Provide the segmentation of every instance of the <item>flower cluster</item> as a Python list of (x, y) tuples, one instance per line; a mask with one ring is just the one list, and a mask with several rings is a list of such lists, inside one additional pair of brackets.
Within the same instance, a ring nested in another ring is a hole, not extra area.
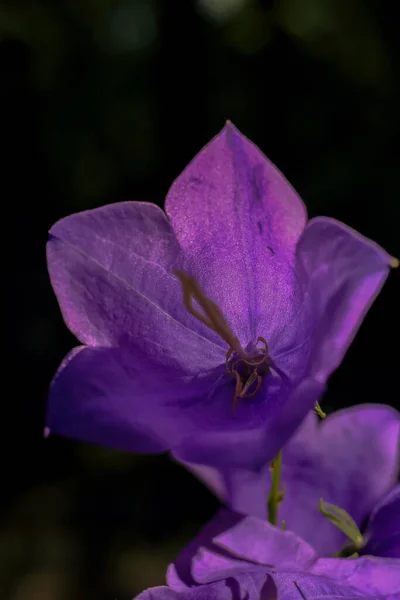
[(167, 451), (208, 485), (227, 506), (168, 569), (167, 586), (145, 591), (139, 600), (200, 599), (242, 600), (347, 598), (400, 599), (400, 517), (399, 462), (400, 415), (384, 405), (365, 405), (337, 412), (320, 422), (313, 409), (323, 416), (319, 403), (330, 375), (339, 366), (366, 313), (396, 261), (381, 248), (343, 224), (327, 217), (308, 220), (303, 202), (275, 166), (229, 122), (224, 128), (195, 158), (173, 184), (166, 197), (165, 212), (150, 203), (125, 202), (68, 216), (51, 227), (47, 250), (49, 273), (65, 322), (81, 343), (65, 359), (50, 386), (46, 431), (126, 451), (159, 453)]

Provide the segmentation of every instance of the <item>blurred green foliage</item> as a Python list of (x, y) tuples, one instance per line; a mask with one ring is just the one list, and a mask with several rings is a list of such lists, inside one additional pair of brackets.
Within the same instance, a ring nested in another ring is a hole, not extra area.
[[(180, 0), (3, 0), (0, 7), (0, 49), (3, 161), (2, 191), (8, 249), (5, 264), (10, 301), (5, 325), (11, 368), (6, 371), (2, 442), (5, 459), (0, 523), (0, 597), (9, 600), (128, 599), (144, 587), (163, 583), (166, 564), (216, 508), (218, 503), (188, 474), (164, 457), (129, 456), (64, 440), (42, 438), (47, 386), (62, 357), (76, 343), (64, 327), (46, 275), (44, 250), (47, 230), (55, 220), (72, 212), (124, 199), (147, 200), (162, 204), (169, 185), (190, 159), (229, 119), (262, 148), (300, 192), (312, 214), (326, 214), (339, 218), (381, 243), (391, 254), (399, 254), (398, 233), (399, 43), (397, 23), (387, 2), (354, 0)], [(339, 372), (332, 379), (324, 407), (333, 408), (364, 401), (396, 402), (397, 381), (391, 316), (398, 306), (391, 280), (377, 301)]]

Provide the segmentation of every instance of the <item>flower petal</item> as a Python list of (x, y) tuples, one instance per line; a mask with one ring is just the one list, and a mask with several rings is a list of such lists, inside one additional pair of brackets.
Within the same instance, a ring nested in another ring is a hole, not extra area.
[(379, 504), (375, 509), (372, 514), (369, 521), (366, 533), (367, 543), (363, 550), (363, 554), (371, 554), (375, 556), (400, 558), (400, 485), (397, 485)]
[[(180, 591), (176, 591), (164, 586), (157, 587), (148, 589), (137, 596), (134, 600), (238, 600), (238, 596), (233, 593), (240, 589), (239, 584), (235, 579), (229, 583), (221, 581), (198, 587), (192, 589), (188, 589)], [(248, 600), (259, 600), (259, 597), (254, 594), (248, 596)]]
[(134, 600), (340, 600), (398, 600), (398, 595), (379, 595), (360, 592), (356, 589), (344, 583), (334, 581), (329, 578), (308, 573), (275, 572), (267, 575), (251, 574), (241, 575), (209, 584), (183, 590), (179, 592), (170, 590), (164, 587), (153, 588), (142, 593)]
[(139, 256), (149, 262), (159, 265), (169, 273), (176, 264), (181, 264), (181, 250), (171, 225), (163, 210), (154, 204), (145, 202), (120, 202), (77, 213), (59, 220), (50, 230), (51, 235), (62, 239), (74, 246), (79, 248), (86, 254), (95, 258), (98, 263), (108, 267), (121, 277), (134, 276), (134, 273), (127, 273), (125, 267), (120, 261), (121, 256), (133, 257)]
[(160, 209), (152, 205), (133, 203), (124, 203), (73, 215), (56, 223), (51, 230), (47, 250), (49, 273), (66, 323), (79, 340), (93, 346), (123, 345), (174, 366), (196, 372), (224, 362), (225, 352), (220, 340), (209, 329), (192, 317), (184, 307), (180, 283), (171, 273), (171, 265), (181, 265), (179, 250), (166, 218)]
[(306, 304), (312, 307), (315, 327), (311, 354), (309, 358), (310, 376), (324, 382), (339, 365), (346, 351), (353, 339), (367, 311), (379, 292), (389, 273), (391, 257), (380, 247), (343, 224), (332, 219), (320, 217), (310, 221), (299, 241), (297, 248), (297, 263), (296, 270), (305, 274), (302, 278), (308, 280), (306, 292), (307, 297)]
[(329, 577), (307, 573), (278, 572), (271, 575), (278, 593), (272, 598), (279, 600), (352, 600), (360, 599), (367, 600), (395, 600), (395, 598), (373, 594), (368, 595), (341, 581), (334, 581)]
[(207, 549), (201, 548), (197, 554), (193, 559), (191, 569), (192, 575), (197, 584), (203, 584), (222, 579), (226, 579), (232, 577), (238, 577), (244, 574), (257, 574), (265, 575), (266, 567), (256, 564), (249, 563), (242, 560), (236, 560), (230, 556), (225, 556), (213, 551)]
[(173, 564), (168, 568), (167, 579), (168, 585), (178, 591), (197, 585), (246, 574), (255, 577), (272, 570), (290, 568), (297, 571), (312, 564), (315, 559), (315, 554), (311, 547), (291, 533), (282, 531), (258, 519), (252, 518), (244, 518), (230, 511), (222, 509), (203, 529), (181, 553)]
[(187, 585), (179, 579), (174, 565), (169, 565), (167, 573), (167, 583), (174, 591), (183, 592), (195, 589), (200, 590), (205, 594), (210, 589), (207, 584), (224, 581), (227, 587), (232, 590), (233, 600), (240, 598), (253, 598), (257, 600), (265, 597), (259, 592), (277, 591), (271, 579), (268, 585), (269, 578), (264, 567), (217, 554), (202, 547), (193, 558), (191, 569), (192, 576), (191, 584)]
[[(283, 321), (293, 316), (292, 310), (295, 281), (293, 270), (295, 245), (306, 223), (305, 207), (295, 191), (271, 162), (229, 122), (224, 128), (194, 159), (173, 184), (167, 196), (166, 209), (190, 267), (210, 297), (221, 306), (235, 332), (244, 345), (262, 335), (268, 339), (278, 328), (282, 329)], [(258, 324), (261, 318), (266, 331), (258, 331)]]
[(305, 542), (291, 532), (282, 530), (256, 517), (245, 517), (235, 525), (214, 537), (213, 543), (229, 552), (233, 556), (255, 563), (272, 566), (279, 569), (293, 568), (297, 570), (311, 565), (316, 557), (314, 550)]
[[(256, 464), (259, 449), (265, 434), (260, 428), (260, 414), (246, 406), (242, 419), (231, 417), (232, 389), (224, 384), (215, 390), (215, 382), (221, 379), (220, 369), (192, 376), (179, 372), (168, 365), (156, 364), (144, 354), (135, 355), (123, 348), (86, 347), (63, 364), (50, 391), (48, 415), (48, 427), (55, 433), (110, 447), (115, 447), (128, 451), (154, 451), (173, 450), (179, 456), (180, 449), (185, 448), (189, 441), (195, 447), (207, 452), (213, 442), (223, 447), (222, 459), (234, 464), (236, 460), (250, 468)], [(281, 417), (284, 423), (290, 424), (290, 419), (295, 419), (293, 426), (297, 425), (297, 417), (280, 412), (274, 420), (278, 427)], [(222, 458), (208, 455), (211, 465)], [(226, 454), (231, 447), (233, 455), (231, 459)], [(241, 451), (240, 441), (243, 443), (244, 455)], [(276, 444), (280, 440), (275, 436)]]
[(272, 597), (265, 594), (267, 578), (265, 574), (255, 576), (247, 575), (241, 575), (223, 580), (178, 591), (163, 587), (152, 588), (138, 595), (135, 600), (243, 600), (267, 600)]
[(234, 419), (230, 430), (208, 431), (203, 434), (199, 433), (194, 437), (186, 436), (180, 445), (174, 448), (173, 455), (179, 461), (185, 463), (197, 463), (201, 465), (211, 465), (219, 469), (227, 469), (243, 468), (257, 471), (272, 460), (279, 450), (288, 440), (314, 404), (321, 396), (325, 388), (324, 384), (311, 380), (305, 380), (293, 390), (288, 399), (281, 404), (277, 402), (271, 402), (270, 412), (265, 412), (265, 423), (263, 427), (240, 429), (235, 426)]
[(344, 585), (349, 585), (361, 592), (372, 595), (375, 594), (387, 595), (400, 593), (400, 560), (396, 559), (379, 558), (371, 557), (362, 557), (355, 559), (336, 559), (332, 558), (320, 559), (316, 562), (312, 569), (313, 573), (330, 577)]
[(51, 388), (48, 405), (47, 424), (50, 432), (92, 443), (128, 451), (151, 452), (160, 452), (168, 450), (181, 439), (183, 434), (195, 429), (196, 425), (180, 407), (184, 401), (191, 402), (192, 394), (203, 394), (202, 382), (198, 378), (194, 381), (170, 378), (167, 371), (152, 371), (144, 357), (138, 356), (135, 362), (131, 363), (131, 356), (125, 356), (119, 349), (82, 347), (73, 351), (65, 360), (55, 378)]
[[(221, 554), (213, 542), (214, 537), (227, 530), (228, 530), (240, 521), (242, 517), (232, 511), (221, 509), (212, 520), (208, 522), (188, 545), (183, 549), (174, 562), (168, 569), (167, 574), (167, 582), (170, 587), (180, 590), (199, 584), (193, 576), (193, 564), (197, 559), (199, 562), (200, 552), (208, 551)], [(229, 567), (236, 568), (238, 561), (231, 556), (227, 556), (229, 563), (223, 566), (224, 569)], [(204, 570), (208, 570), (205, 565)]]

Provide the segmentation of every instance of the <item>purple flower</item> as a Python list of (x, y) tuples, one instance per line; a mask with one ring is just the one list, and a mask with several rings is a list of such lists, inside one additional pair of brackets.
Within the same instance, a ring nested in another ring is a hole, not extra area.
[(255, 517), (241, 517), (228, 511), (222, 511), (181, 554), (169, 568), (167, 574), (167, 586), (149, 589), (138, 596), (136, 600), (313, 600), (331, 599), (400, 600), (400, 560), (365, 557), (354, 559), (332, 558), (319, 558), (308, 544), (292, 533), (283, 531)]
[[(358, 528), (362, 528), (370, 515), (370, 520), (364, 535), (363, 548), (356, 548), (359, 553), (396, 557), (400, 558), (400, 486), (394, 488), (400, 473), (400, 413), (388, 406), (366, 404), (336, 412), (322, 421), (312, 411), (282, 451), (282, 465), (281, 480), (284, 491), (284, 497), (278, 508), (279, 521), (284, 520), (288, 529), (309, 543), (320, 556), (328, 556), (338, 552), (346, 545), (347, 537), (325, 517), (318, 508), (320, 498), (343, 509), (351, 516)], [(267, 519), (267, 500), (271, 484), (271, 474), (267, 465), (259, 474), (241, 468), (217, 472), (213, 469), (191, 465), (191, 469), (200, 477), (234, 510)]]
[(282, 175), (252, 143), (228, 123), (173, 183), (166, 200), (166, 214), (153, 204), (132, 202), (111, 205), (66, 217), (52, 226), (47, 250), (49, 273), (66, 324), (83, 345), (66, 357), (54, 381), (50, 393), (47, 422), (50, 432), (128, 451), (157, 452), (172, 450), (183, 460), (218, 466), (228, 465), (256, 469), (275, 455), (323, 393), (327, 378), (339, 365), (364, 316), (382, 286), (394, 261), (378, 246), (342, 224), (326, 217), (308, 221), (303, 203)]

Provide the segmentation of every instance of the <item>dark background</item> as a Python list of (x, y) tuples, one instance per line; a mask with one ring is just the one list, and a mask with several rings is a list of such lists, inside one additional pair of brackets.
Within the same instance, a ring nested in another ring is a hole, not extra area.
[[(45, 258), (46, 231), (58, 219), (73, 212), (121, 200), (146, 200), (162, 205), (169, 185), (198, 150), (230, 119), (274, 161), (303, 197), (311, 216), (322, 214), (339, 218), (379, 243), (392, 254), (399, 256), (399, 161), (395, 151), (399, 141), (399, 49), (398, 20), (384, 0), (246, 0), (161, 1), (136, 0), (11, 0), (0, 4), (0, 74), (2, 169), (2, 269), (6, 301), (2, 388), (0, 522), (0, 598), (7, 600), (126, 600), (147, 586), (163, 583), (166, 565), (202, 523), (213, 514), (218, 502), (191, 476), (166, 458), (128, 455), (60, 439), (42, 437), (48, 385), (61, 359), (76, 342), (64, 325), (47, 276)], [(395, 404), (398, 399), (398, 316), (397, 271), (392, 273), (338, 372), (331, 379), (324, 407), (330, 410), (362, 401)]]

